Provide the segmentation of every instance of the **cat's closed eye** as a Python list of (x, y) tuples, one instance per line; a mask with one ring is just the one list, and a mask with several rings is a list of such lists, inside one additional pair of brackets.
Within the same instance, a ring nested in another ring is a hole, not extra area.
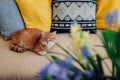
[(47, 41), (48, 39), (49, 38), (45, 37), (44, 40)]
[(55, 38), (50, 38), (49, 41), (53, 41), (54, 39)]

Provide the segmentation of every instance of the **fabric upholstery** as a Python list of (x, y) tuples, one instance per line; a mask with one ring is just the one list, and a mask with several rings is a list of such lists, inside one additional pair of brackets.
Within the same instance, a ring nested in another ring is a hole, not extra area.
[(26, 26), (26, 28), (35, 28), (45, 31), (50, 31), (52, 19), (51, 18), (52, 14), (51, 16), (52, 11), (51, 6), (51, 0), (16, 0), (17, 3), (20, 10)]
[[(111, 14), (115, 11), (119, 11), (120, 13), (120, 3), (119, 5), (120, 1), (120, 0), (115, 1), (117, 0), (97, 0), (97, 6), (96, 19), (96, 27), (99, 29), (107, 29), (108, 25), (106, 24), (105, 19), (106, 14), (110, 13)], [(120, 22), (118, 23), (119, 25), (120, 23)], [(110, 27), (110, 26), (109, 25), (109, 27)]]
[(15, 2), (15, 0), (0, 0), (0, 32), (2, 35), (3, 37), (4, 35), (4, 39), (7, 40), (11, 39), (12, 34), (17, 31), (21, 30), (25, 28), (24, 24), (19, 11), (17, 6)]
[(53, 31), (55, 30), (59, 33), (65, 33), (69, 32), (69, 31), (71, 24), (74, 24), (72, 23), (76, 22), (81, 26), (83, 30), (87, 30), (91, 32), (92, 33), (96, 33), (95, 21), (96, 17), (95, 19), (96, 7), (96, 0), (73, 0), (75, 1), (69, 0), (53, 0), (53, 17), (52, 15), (53, 19), (52, 28), (51, 30)]

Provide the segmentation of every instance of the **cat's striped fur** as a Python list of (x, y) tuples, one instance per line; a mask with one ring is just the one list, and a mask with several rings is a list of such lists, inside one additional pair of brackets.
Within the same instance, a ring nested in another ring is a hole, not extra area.
[(30, 50), (38, 54), (42, 54), (46, 53), (43, 51), (47, 51), (53, 49), (54, 45), (55, 47), (56, 36), (56, 32), (44, 32), (37, 29), (24, 29), (26, 30), (22, 30), (17, 32), (13, 34), (10, 46), (10, 49), (17, 52), (23, 52), (27, 50)]

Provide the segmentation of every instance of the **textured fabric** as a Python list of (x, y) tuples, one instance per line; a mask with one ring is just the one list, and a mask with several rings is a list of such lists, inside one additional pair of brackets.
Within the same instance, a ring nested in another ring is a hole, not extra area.
[(92, 33), (95, 33), (96, 32), (95, 21), (96, 5), (96, 1), (94, 0), (53, 0), (53, 20), (52, 27), (52, 31), (55, 30), (57, 30), (57, 32), (69, 32), (69, 31), (71, 24), (72, 24), (76, 21), (82, 28), (84, 30), (88, 30)]
[[(41, 69), (43, 69), (48, 62), (48, 58), (52, 55), (60, 57), (62, 59), (64, 59), (65, 56), (63, 55), (67, 55), (66, 53), (57, 46), (56, 45), (53, 51), (61, 53), (62, 55), (56, 53), (54, 54), (55, 53), (48, 54), (45, 56), (40, 56), (35, 54), (35, 53), (28, 51), (27, 51), (23, 53), (18, 53), (10, 50), (9, 47), (10, 41), (4, 41), (0, 36), (0, 80), (37, 80), (35, 79), (23, 79), (26, 78), (34, 78)], [(68, 46), (71, 47), (71, 40), (69, 36), (67, 35), (69, 34), (58, 34), (57, 37), (57, 43), (58, 43), (70, 51), (70, 49), (68, 49)], [(102, 45), (100, 40), (96, 34), (90, 34), (90, 41), (91, 41), (93, 45)], [(98, 53), (103, 57), (107, 57), (106, 52), (103, 47), (95, 47)], [(110, 72), (109, 71), (105, 66), (104, 71), (105, 69), (105, 75), (112, 75), (108, 73)], [(106, 61), (109, 66), (111, 65), (109, 59), (104, 60)], [(100, 35), (99, 32), (98, 30), (98, 35)]]
[(45, 31), (50, 31), (52, 19), (51, 20), (52, 17), (51, 12), (52, 14), (51, 6), (51, 2), (53, 1), (49, 0), (16, 0), (22, 15), (27, 28), (35, 28)]
[[(120, 11), (120, 0), (115, 1), (117, 0), (98, 0), (97, 3), (97, 8), (96, 21), (96, 27), (99, 29), (106, 29), (107, 27), (107, 23), (106, 25), (105, 18), (106, 14), (110, 13), (111, 15), (112, 13), (113, 12), (117, 10)], [(120, 22), (119, 23), (120, 25)]]
[(20, 14), (16, 4), (15, 1), (16, 0), (0, 0), (0, 32), (2, 35), (3, 37), (4, 35), (5, 40), (7, 40), (11, 39), (11, 36), (14, 32), (24, 29), (24, 23), (23, 22)]

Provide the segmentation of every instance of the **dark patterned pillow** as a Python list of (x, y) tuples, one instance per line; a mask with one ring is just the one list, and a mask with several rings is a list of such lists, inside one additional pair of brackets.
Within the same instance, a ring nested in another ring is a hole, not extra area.
[(57, 30), (56, 31), (59, 33), (66, 33), (70, 31), (70, 27), (72, 23), (73, 24), (75, 22), (77, 22), (82, 28), (84, 30), (90, 31), (90, 33), (96, 33), (96, 27), (95, 22), (96, 16), (95, 18), (96, 8), (96, 0), (53, 0), (53, 17), (51, 31)]

